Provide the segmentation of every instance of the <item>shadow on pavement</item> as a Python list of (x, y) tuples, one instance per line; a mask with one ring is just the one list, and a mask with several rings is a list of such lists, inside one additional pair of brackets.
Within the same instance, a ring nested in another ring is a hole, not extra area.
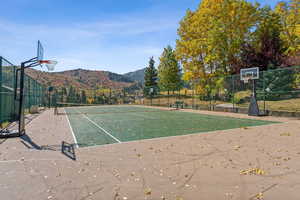
[(70, 144), (64, 141), (62, 141), (61, 145), (43, 145), (41, 146), (37, 144), (26, 134), (25, 134), (20, 137), (22, 139), (21, 143), (29, 149), (39, 150), (48, 151), (62, 151), (60, 152), (72, 160), (76, 160), (76, 156), (75, 151), (74, 144)]

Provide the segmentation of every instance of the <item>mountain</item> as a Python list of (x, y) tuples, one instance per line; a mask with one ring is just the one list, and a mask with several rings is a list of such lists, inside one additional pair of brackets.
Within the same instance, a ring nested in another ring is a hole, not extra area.
[(71, 70), (59, 72), (44, 72), (28, 68), (30, 69), (26, 69), (26, 73), (34, 79), (39, 80), (42, 84), (49, 85), (56, 87), (67, 87), (72, 86), (76, 88), (83, 89), (111, 88), (112, 89), (135, 88), (140, 88), (138, 83), (127, 76), (114, 73), (107, 71), (102, 71), (79, 69)]
[(142, 84), (144, 83), (144, 77), (146, 68), (145, 68), (132, 72), (127, 73), (123, 75), (125, 77), (133, 81), (135, 81)]

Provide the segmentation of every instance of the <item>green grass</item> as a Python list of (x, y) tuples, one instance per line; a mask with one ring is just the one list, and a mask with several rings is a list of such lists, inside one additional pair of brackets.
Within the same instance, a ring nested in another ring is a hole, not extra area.
[(66, 108), (66, 112), (76, 113), (80, 112), (85, 113), (92, 113), (85, 116), (105, 130), (102, 130), (80, 114), (69, 115), (69, 120), (72, 127), (78, 143), (82, 146), (100, 145), (114, 143), (118, 142), (115, 140), (105, 132), (106, 131), (119, 140), (123, 142), (137, 140), (171, 136), (191, 134), (214, 131), (254, 126), (266, 125), (277, 122), (264, 121), (260, 120), (243, 119), (227, 117), (185, 112), (177, 111), (171, 111), (167, 112), (152, 108), (147, 108), (124, 106), (117, 107)]

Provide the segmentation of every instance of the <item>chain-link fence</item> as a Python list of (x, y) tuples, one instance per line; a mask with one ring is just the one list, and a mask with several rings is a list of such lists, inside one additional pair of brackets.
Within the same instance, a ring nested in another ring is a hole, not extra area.
[(51, 106), (66, 105), (75, 105), (73, 106), (80, 105), (84, 106), (87, 105), (104, 105), (127, 104), (133, 104), (135, 101), (138, 95), (137, 93), (130, 93), (123, 89), (91, 89), (87, 90), (75, 88), (71, 86), (67, 88), (53, 88), (53, 90), (50, 94), (50, 101)]
[(139, 104), (162, 106), (171, 106), (179, 102), (181, 102), (185, 108), (202, 109), (208, 110), (225, 111), (247, 113), (254, 86), (256, 90), (257, 100), (261, 112), (268, 113), (280, 111), (281, 112), (300, 113), (300, 66), (295, 66), (293, 67), (277, 68), (277, 69), (260, 72), (259, 79), (254, 82), (250, 80), (247, 84), (240, 80), (240, 75), (235, 75), (223, 77), (215, 77), (206, 82), (202, 85), (198, 84), (194, 87), (182, 89), (179, 91), (168, 91), (170, 92), (161, 91), (156, 95), (145, 97), (141, 100), (135, 102)]
[[(19, 94), (20, 74), (19, 67), (16, 66), (2, 57), (0, 57), (0, 127), (4, 123), (13, 121), (18, 120), (19, 116)], [(30, 112), (33, 107), (45, 106), (46, 101), (45, 89), (42, 84), (38, 83), (38, 82), (27, 75), (25, 75), (24, 89), (24, 93), (25, 99), (24, 104), (25, 112)]]
[(47, 102), (46, 88), (42, 85), (36, 80), (35, 80), (29, 76), (25, 75), (24, 84), (24, 92), (25, 100), (24, 105), (25, 111), (28, 110), (28, 111), (33, 107), (37, 107), (46, 106)]
[(15, 86), (16, 76), (15, 77), (16, 71), (16, 67), (11, 63), (5, 59), (1, 57), (0, 58), (0, 125), (4, 122), (12, 121), (17, 119), (17, 116), (19, 104), (18, 103), (14, 97), (15, 93), (15, 89), (14, 91)]
[(51, 106), (55, 106), (57, 102), (67, 106), (71, 104), (78, 105), (93, 104), (136, 104), (160, 106), (173, 106), (179, 104), (186, 108), (245, 113), (247, 113), (254, 87), (256, 90), (256, 97), (261, 113), (266, 113), (273, 114), (278, 111), (289, 113), (298, 113), (300, 117), (300, 66), (289, 67), (279, 68), (273, 70), (261, 71), (259, 75), (259, 79), (254, 81), (251, 80), (247, 83), (240, 80), (240, 74), (235, 75), (211, 78), (205, 81), (200, 80), (196, 83), (191, 85), (178, 91), (156, 91), (146, 96), (142, 96), (140, 92), (129, 93), (124, 90), (116, 91), (108, 89), (94, 90), (81, 90), (72, 87), (66, 88), (57, 88), (50, 94)]

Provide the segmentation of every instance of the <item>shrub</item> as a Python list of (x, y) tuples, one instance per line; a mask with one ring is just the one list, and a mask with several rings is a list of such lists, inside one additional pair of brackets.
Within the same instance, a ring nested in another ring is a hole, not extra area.
[(250, 90), (245, 90), (247, 91), (240, 91), (235, 93), (233, 98), (233, 102), (237, 104), (241, 104), (246, 102), (249, 101), (252, 93)]

